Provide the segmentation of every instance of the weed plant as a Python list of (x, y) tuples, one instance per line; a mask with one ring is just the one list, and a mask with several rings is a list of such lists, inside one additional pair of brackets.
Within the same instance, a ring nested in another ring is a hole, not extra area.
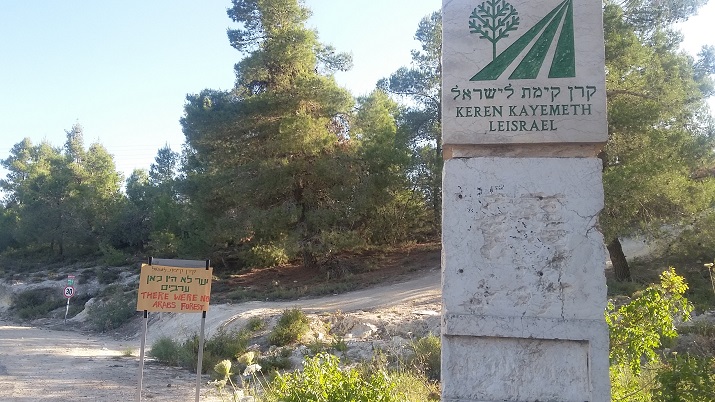
[(168, 337), (164, 336), (156, 340), (152, 345), (148, 355), (149, 356), (164, 364), (172, 366), (183, 366), (188, 361), (190, 356), (186, 355), (180, 343)]
[(114, 287), (110, 294), (102, 300), (95, 303), (88, 307), (88, 320), (95, 329), (101, 331), (106, 331), (118, 328), (137, 314), (136, 309), (136, 291), (125, 292), (121, 287)]
[(265, 402), (303, 402), (308, 401), (319, 402), (402, 402), (403, 398), (394, 392), (396, 386), (384, 372), (377, 372), (366, 377), (354, 368), (340, 368), (338, 357), (329, 354), (321, 353), (314, 357), (305, 358), (303, 370), (279, 375), (269, 384), (265, 398)]
[(259, 356), (255, 361), (263, 367), (262, 371), (269, 375), (276, 373), (280, 370), (287, 370), (291, 368), (292, 364), (290, 358), (292, 354), (292, 349), (289, 347), (280, 347), (278, 348), (273, 348), (266, 353)]
[(280, 317), (277, 324), (269, 335), (269, 342), (271, 345), (282, 346), (295, 342), (308, 332), (309, 328), (309, 320), (305, 313), (300, 309), (294, 308), (295, 309), (285, 310)]
[[(244, 354), (250, 339), (250, 333), (246, 331), (228, 331), (220, 330), (213, 336), (205, 340), (201, 371), (206, 372), (221, 361), (227, 359), (235, 359)], [(199, 336), (196, 334), (181, 342), (176, 341), (168, 337), (161, 337), (152, 344), (149, 356), (164, 364), (184, 367), (192, 370), (196, 369), (198, 360)]]
[(440, 379), (441, 369), (441, 338), (435, 335), (430, 334), (412, 342), (410, 345), (413, 353), (408, 362), (410, 366), (418, 373), (423, 373), (429, 380), (436, 381)]
[(260, 317), (256, 316), (254, 316), (249, 319), (246, 324), (245, 328), (250, 331), (254, 332), (262, 330), (265, 328), (266, 324), (265, 320)]
[[(247, 331), (231, 331), (219, 330), (215, 335), (210, 338), (205, 340), (202, 363), (202, 372), (206, 372), (224, 359), (234, 359), (241, 355), (246, 351), (251, 334)], [(199, 339), (199, 335), (193, 335), (182, 344), (182, 356), (190, 356), (190, 360), (181, 362), (183, 366), (195, 370), (198, 361)]]
[(663, 369), (657, 375), (658, 386), (653, 393), (653, 402), (661, 402), (679, 401), (688, 402), (715, 401), (715, 358), (709, 357), (707, 358), (676, 354), (666, 360)]

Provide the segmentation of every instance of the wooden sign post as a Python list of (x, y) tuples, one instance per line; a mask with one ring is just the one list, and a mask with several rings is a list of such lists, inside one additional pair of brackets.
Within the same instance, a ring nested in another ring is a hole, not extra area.
[(197, 368), (197, 379), (195, 401), (199, 401), (200, 390), (206, 313), (209, 307), (211, 288), (212, 270), (209, 260), (192, 260), (158, 259), (150, 258), (149, 264), (142, 264), (140, 276), (137, 305), (137, 311), (144, 311), (143, 333), (141, 343), (138, 383), (136, 398), (137, 402), (141, 401), (144, 362), (148, 321), (148, 312), (183, 313), (202, 313)]

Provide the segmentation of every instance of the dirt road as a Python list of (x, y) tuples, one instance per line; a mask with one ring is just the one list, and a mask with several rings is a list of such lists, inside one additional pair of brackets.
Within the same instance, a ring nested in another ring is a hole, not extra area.
[[(0, 401), (135, 401), (138, 378), (138, 358), (140, 341), (138, 336), (124, 342), (70, 330), (61, 330), (60, 324), (52, 329), (16, 325), (0, 321)], [(211, 306), (207, 318), (207, 333), (223, 326), (239, 325), (245, 317), (275, 313), (288, 308), (299, 307), (310, 313), (315, 313), (364, 311), (389, 308), (391, 312), (408, 315), (426, 303), (433, 307), (440, 297), (439, 271), (436, 269), (423, 276), (410, 281), (317, 299), (309, 299), (290, 302), (254, 302)], [(146, 364), (144, 372), (143, 401), (193, 401), (195, 393), (195, 374), (183, 369)], [(198, 331), (199, 314), (166, 315), (150, 319), (147, 345), (160, 336), (180, 337), (182, 332)], [(205, 383), (210, 377), (204, 376), (201, 401), (217, 401), (212, 388)], [(133, 356), (122, 356), (132, 350)]]
[[(64, 331), (12, 325), (0, 322), (0, 401), (130, 401), (135, 399), (138, 382), (138, 341), (122, 342), (72, 331)], [(193, 401), (195, 393), (195, 376), (186, 370), (149, 364), (145, 366), (143, 400), (158, 401)], [(134, 350), (134, 357), (122, 357), (126, 350)], [(205, 387), (204, 394), (211, 389)]]

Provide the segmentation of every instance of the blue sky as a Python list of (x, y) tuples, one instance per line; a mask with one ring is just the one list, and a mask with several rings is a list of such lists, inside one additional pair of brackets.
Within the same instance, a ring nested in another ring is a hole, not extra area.
[[(114, 155), (118, 170), (128, 176), (134, 168), (149, 168), (159, 147), (167, 143), (178, 151), (184, 139), (179, 122), (187, 93), (196, 93), (205, 88), (230, 89), (234, 82), (233, 66), (239, 59), (239, 53), (229, 46), (226, 31), (232, 24), (225, 12), (231, 0), (34, 0), (0, 2), (0, 89), (0, 158), (6, 158), (12, 146), (28, 136), (36, 143), (46, 140), (59, 147), (65, 142), (65, 132), (77, 121), (84, 127), (85, 143), (100, 142)], [(355, 69), (337, 77), (340, 83), (358, 94), (367, 94), (378, 80), (411, 61), (409, 51), (419, 45), (412, 39), (420, 19), (441, 7), (441, 0), (392, 0), (386, 1), (308, 0), (305, 4), (314, 11), (309, 25), (319, 30), (321, 42), (333, 44), (338, 50), (353, 53)]]
[[(240, 54), (229, 46), (225, 31), (232, 25), (225, 12), (231, 0), (0, 0), (0, 117), (0, 159), (6, 159), (12, 146), (27, 136), (37, 143), (46, 140), (58, 147), (65, 142), (65, 133), (76, 121), (83, 125), (86, 144), (99, 141), (114, 155), (117, 168), (128, 176), (134, 168), (149, 168), (159, 148), (168, 143), (175, 150), (179, 150), (184, 138), (179, 124), (186, 94), (198, 92), (205, 88), (230, 89), (234, 80), (233, 66)], [(410, 63), (410, 51), (420, 45), (412, 38), (420, 19), (441, 7), (441, 0), (307, 0), (306, 4), (314, 13), (308, 24), (319, 31), (321, 41), (353, 54), (354, 70), (336, 75), (339, 83), (358, 95), (367, 94), (379, 79)], [(702, 10), (700, 15), (684, 26), (688, 51), (694, 53), (708, 40), (715, 45), (710, 24), (715, 20), (715, 2)]]

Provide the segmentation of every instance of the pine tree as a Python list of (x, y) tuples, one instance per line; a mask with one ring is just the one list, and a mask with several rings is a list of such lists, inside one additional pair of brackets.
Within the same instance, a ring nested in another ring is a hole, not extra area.
[(345, 214), (346, 203), (343, 199), (352, 147), (346, 122), (353, 103), (351, 95), (337, 85), (331, 74), (336, 69), (345, 68), (349, 59), (318, 43), (316, 32), (304, 27), (310, 12), (297, 0), (235, 0), (227, 15), (240, 26), (228, 32), (231, 45), (246, 56), (236, 65), (236, 86), (231, 92), (205, 91), (189, 98), (182, 124), (189, 148), (187, 179), (187, 188), (192, 200), (202, 208), (201, 217), (212, 221), (206, 230), (212, 233), (214, 247), (235, 248), (250, 256), (271, 254), (277, 262), (298, 254), (307, 268), (316, 266), (318, 257), (330, 250), (329, 236)]
[(708, 94), (702, 91), (708, 87), (708, 74), (697, 70), (693, 59), (679, 51), (680, 35), (672, 29), (672, 23), (687, 17), (685, 10), (697, 10), (697, 3), (677, 2), (657, 5), (630, 2), (627, 7), (607, 2), (604, 12), (606, 48), (609, 141), (601, 156), (604, 162), (605, 208), (600, 218), (617, 280), (631, 280), (631, 274), (619, 238), (638, 233), (653, 237), (666, 225), (691, 222), (698, 213), (710, 207), (714, 195), (712, 179), (697, 178), (696, 172), (709, 164), (713, 147), (712, 128), (709, 124), (704, 99)]

